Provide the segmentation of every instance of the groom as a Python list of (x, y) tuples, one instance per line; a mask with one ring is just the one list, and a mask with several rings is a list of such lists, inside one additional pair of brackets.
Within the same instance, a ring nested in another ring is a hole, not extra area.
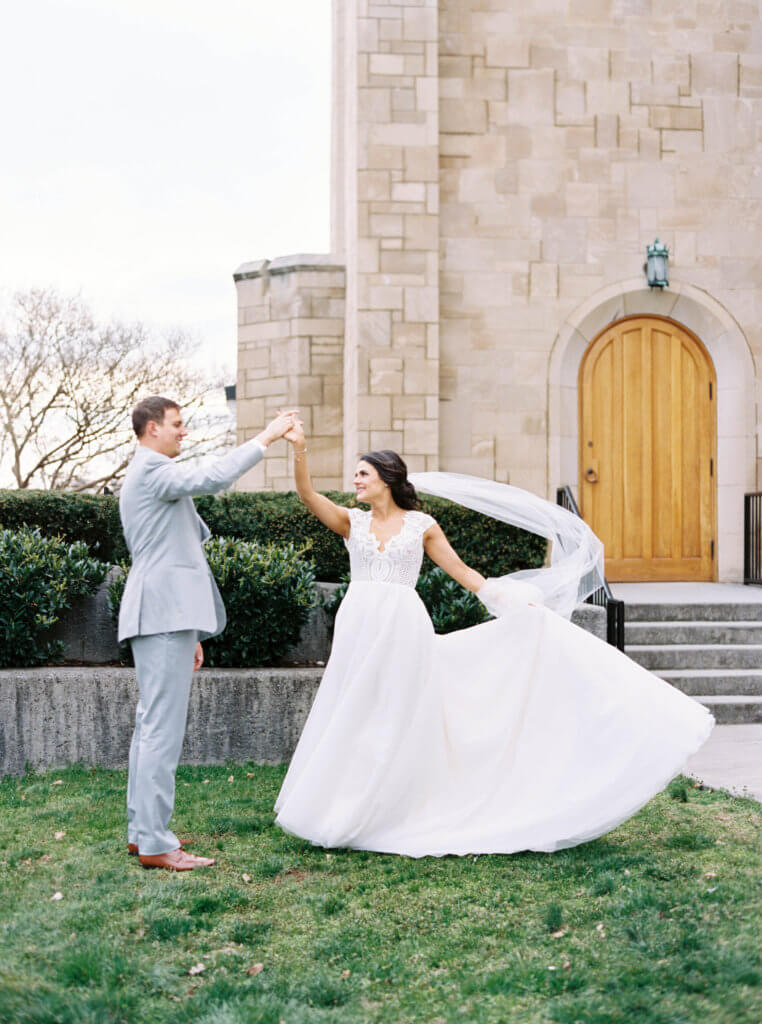
[(184, 737), (192, 673), (203, 665), (202, 640), (220, 633), (226, 624), (225, 610), (201, 546), (211, 534), (196, 512), (191, 496), (221, 491), (262, 459), (269, 444), (285, 435), (295, 423), (296, 412), (282, 412), (254, 439), (217, 458), (178, 464), (174, 461), (187, 434), (178, 403), (160, 396), (140, 400), (132, 412), (133, 427), (138, 439), (138, 447), (126, 473), (119, 500), (123, 529), (132, 562), (119, 612), (119, 640), (131, 641), (139, 692), (134, 731), (130, 752), (127, 795), (129, 852), (138, 854), (141, 865), (183, 871), (214, 864), (213, 860), (189, 854), (168, 826), (174, 807), (175, 775)]

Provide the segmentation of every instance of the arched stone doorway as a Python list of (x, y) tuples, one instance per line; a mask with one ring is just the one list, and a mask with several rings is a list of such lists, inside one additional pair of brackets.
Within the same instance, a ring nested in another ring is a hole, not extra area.
[(693, 580), (715, 580), (716, 442), (716, 377), (713, 363), (701, 341), (674, 320), (653, 316), (633, 316), (616, 321), (601, 332), (586, 350), (579, 369), (579, 498), (582, 515), (605, 544), (607, 579), (618, 582)]
[(677, 281), (663, 291), (649, 290), (642, 278), (618, 282), (600, 290), (568, 314), (555, 339), (551, 355), (548, 379), (548, 494), (554, 496), (556, 487), (568, 483), (579, 494), (579, 408), (578, 381), (580, 364), (588, 347), (609, 324), (626, 317), (654, 315), (668, 318), (700, 338), (714, 365), (717, 382), (716, 542), (715, 547), (716, 577), (721, 583), (743, 580), (743, 492), (756, 489), (756, 372), (751, 350), (739, 325), (724, 306), (702, 289)]

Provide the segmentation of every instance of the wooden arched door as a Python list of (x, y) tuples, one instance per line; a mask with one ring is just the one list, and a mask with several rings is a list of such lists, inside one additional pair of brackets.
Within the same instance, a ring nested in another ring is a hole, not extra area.
[(579, 368), (580, 490), (582, 515), (605, 544), (607, 577), (613, 581), (713, 580), (715, 576), (716, 458), (716, 378), (712, 361), (702, 343), (684, 327), (668, 319), (650, 316), (625, 318), (607, 327), (589, 347)]

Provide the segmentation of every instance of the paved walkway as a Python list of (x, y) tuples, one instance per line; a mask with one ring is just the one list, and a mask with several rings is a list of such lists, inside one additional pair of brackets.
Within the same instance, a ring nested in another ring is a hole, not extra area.
[(736, 725), (719, 725), (715, 727), (705, 745), (687, 762), (686, 773), (699, 779), (710, 787), (726, 789), (738, 795), (751, 796), (762, 803), (762, 724), (740, 724)]
[(746, 585), (734, 583), (688, 582), (674, 582), (670, 583), (616, 583), (611, 585), (614, 597), (628, 602), (661, 604), (678, 603), (684, 604), (745, 603), (762, 603), (762, 586)]

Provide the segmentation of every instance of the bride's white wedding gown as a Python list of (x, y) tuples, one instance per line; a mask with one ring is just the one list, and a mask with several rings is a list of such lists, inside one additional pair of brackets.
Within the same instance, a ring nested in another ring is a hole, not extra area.
[(352, 508), (349, 548), (352, 581), (337, 614), (332, 652), (318, 692), (276, 803), (277, 823), (285, 830), (324, 847), (348, 847), (413, 856), (555, 850), (588, 841), (616, 827), (658, 793), (709, 735), (714, 721), (706, 709), (637, 665), (626, 656), (546, 608), (527, 604), (526, 584), (515, 583), (515, 607), (499, 619), (439, 637), (415, 589), (423, 555), (422, 536), (434, 520), (420, 511), (407, 511), (402, 529), (383, 549), (370, 531), (372, 513)]

